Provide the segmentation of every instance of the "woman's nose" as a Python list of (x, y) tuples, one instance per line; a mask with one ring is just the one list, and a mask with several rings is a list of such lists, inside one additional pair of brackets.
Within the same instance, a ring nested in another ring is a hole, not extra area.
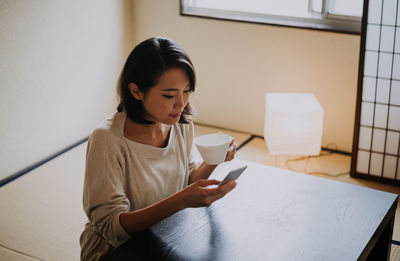
[(178, 95), (175, 103), (175, 107), (179, 108), (183, 107), (184, 103), (184, 97), (182, 95)]

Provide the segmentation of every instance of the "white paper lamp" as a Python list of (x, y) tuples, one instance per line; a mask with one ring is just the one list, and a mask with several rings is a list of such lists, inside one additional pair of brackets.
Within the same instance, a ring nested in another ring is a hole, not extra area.
[(313, 94), (309, 93), (268, 93), (266, 96), (266, 106), (264, 126), (264, 137), (270, 153), (277, 155), (317, 155), (320, 153), (321, 145), (323, 122), (323, 110), (320, 104)]

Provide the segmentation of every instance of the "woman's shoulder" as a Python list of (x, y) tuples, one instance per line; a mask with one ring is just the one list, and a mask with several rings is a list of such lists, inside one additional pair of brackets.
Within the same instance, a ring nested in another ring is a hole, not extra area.
[(111, 142), (114, 143), (120, 141), (122, 137), (123, 133), (123, 126), (122, 121), (123, 121), (121, 113), (115, 113), (104, 120), (93, 130), (90, 136), (90, 140), (93, 142), (94, 141), (103, 143), (107, 143)]
[(194, 132), (194, 128), (193, 121), (188, 122), (190, 123), (176, 123), (177, 128), (181, 131), (182, 134), (185, 138), (193, 136)]

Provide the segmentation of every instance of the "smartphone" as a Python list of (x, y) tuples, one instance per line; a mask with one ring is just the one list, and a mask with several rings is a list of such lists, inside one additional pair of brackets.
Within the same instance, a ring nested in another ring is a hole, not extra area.
[(248, 166), (244, 166), (237, 169), (230, 171), (227, 175), (221, 182), (219, 185), (219, 186), (223, 185), (232, 180), (237, 180), (240, 175), (244, 172), (247, 167)]

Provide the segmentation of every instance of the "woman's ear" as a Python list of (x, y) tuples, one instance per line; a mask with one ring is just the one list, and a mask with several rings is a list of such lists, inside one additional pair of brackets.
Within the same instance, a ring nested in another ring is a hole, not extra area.
[(133, 97), (137, 100), (142, 100), (144, 96), (143, 94), (135, 83), (132, 82), (128, 84), (128, 86), (129, 90)]

